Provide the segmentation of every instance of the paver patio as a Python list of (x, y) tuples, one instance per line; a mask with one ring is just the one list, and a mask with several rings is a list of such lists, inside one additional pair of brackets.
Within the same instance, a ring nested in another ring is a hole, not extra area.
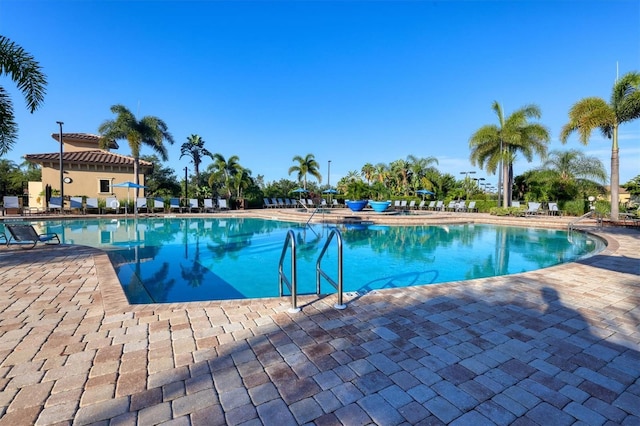
[(347, 297), (348, 309), (334, 310), (335, 296), (301, 298), (301, 313), (288, 314), (289, 298), (138, 306), (129, 306), (106, 254), (96, 249), (73, 246), (39, 247), (30, 251), (13, 248), (0, 248), (0, 425), (102, 424), (133, 424), (211, 425), (238, 424), (397, 425), (401, 424), (640, 425), (640, 232), (606, 227), (600, 234), (610, 242), (605, 252), (583, 261), (512, 276), (372, 292)]

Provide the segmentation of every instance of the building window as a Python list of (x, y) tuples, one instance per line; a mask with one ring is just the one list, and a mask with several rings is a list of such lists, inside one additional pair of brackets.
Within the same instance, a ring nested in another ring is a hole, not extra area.
[(111, 193), (111, 189), (110, 180), (106, 179), (101, 179), (99, 182), (99, 192), (102, 193)]

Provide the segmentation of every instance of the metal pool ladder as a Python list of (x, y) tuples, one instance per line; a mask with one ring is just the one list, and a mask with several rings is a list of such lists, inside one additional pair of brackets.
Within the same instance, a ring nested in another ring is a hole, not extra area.
[[(342, 245), (342, 237), (339, 231), (335, 228), (330, 234), (320, 254), (316, 263), (316, 286), (317, 294), (320, 295), (321, 281), (321, 277), (323, 277), (338, 290), (338, 303), (333, 307), (341, 310), (347, 308), (343, 301), (343, 278)], [(283, 284), (286, 284), (291, 293), (291, 307), (288, 311), (295, 314), (301, 310), (297, 305), (297, 269), (296, 250), (295, 235), (293, 231), (289, 230), (286, 236), (279, 262), (278, 274), (279, 278), (279, 296), (283, 297)], [(334, 236), (336, 236), (338, 248), (338, 281), (337, 283), (326, 274), (321, 268), (321, 261), (330, 243)], [(284, 259), (289, 246), (291, 249), (291, 281), (288, 280), (284, 272)]]
[[(300, 311), (300, 309), (297, 305), (297, 271), (296, 250), (295, 235), (293, 231), (290, 229), (287, 233), (280, 258), (278, 271), (279, 281), (279, 294), (281, 298), (283, 295), (283, 283), (285, 283), (289, 289), (291, 294), (291, 307), (288, 311), (291, 313), (296, 313)], [(288, 247), (291, 247), (291, 281), (289, 281), (284, 273), (283, 263)]]

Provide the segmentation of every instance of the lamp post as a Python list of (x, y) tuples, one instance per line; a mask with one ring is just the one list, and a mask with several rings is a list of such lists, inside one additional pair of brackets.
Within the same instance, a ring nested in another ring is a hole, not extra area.
[(187, 181), (188, 177), (187, 172), (188, 174), (188, 168), (186, 167), (184, 168), (185, 172), (185, 199), (188, 200), (188, 183)]
[(470, 174), (474, 174), (477, 172), (473, 171), (464, 171), (459, 173), (465, 175), (465, 183), (464, 185), (466, 193), (466, 198), (468, 201), (469, 195), (469, 186), (468, 184), (469, 180), (468, 175)]
[(327, 182), (328, 186), (327, 190), (329, 191), (329, 200), (331, 203), (331, 197), (332, 195), (330, 191), (331, 190), (330, 179), (330, 172), (331, 160), (328, 160), (328, 167)]
[(64, 178), (63, 173), (64, 175), (63, 164), (63, 136), (62, 129), (64, 122), (60, 121), (55, 122), (59, 125), (59, 133), (60, 153), (59, 157), (60, 179), (60, 186), (61, 208), (61, 214), (65, 213), (64, 212)]

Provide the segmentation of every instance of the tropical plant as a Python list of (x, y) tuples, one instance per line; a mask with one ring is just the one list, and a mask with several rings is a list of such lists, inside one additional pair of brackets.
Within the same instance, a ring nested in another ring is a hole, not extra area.
[(640, 196), (640, 175), (638, 175), (623, 185), (623, 186), (631, 196)]
[(437, 158), (433, 157), (429, 157), (421, 158), (410, 155), (407, 158), (411, 174), (410, 175), (410, 186), (413, 193), (420, 189), (426, 189), (433, 190), (433, 183), (428, 176), (432, 164), (439, 164)]
[(217, 182), (222, 184), (222, 188), (226, 190), (228, 198), (230, 198), (232, 194), (232, 189), (231, 180), (236, 174), (241, 172), (243, 168), (239, 163), (239, 158), (237, 155), (233, 155), (227, 159), (221, 154), (217, 153), (213, 155), (214, 162), (209, 167), (214, 173), (209, 178), (209, 185), (213, 187), (215, 186)]
[(134, 162), (134, 182), (139, 185), (139, 168), (140, 152), (142, 145), (146, 145), (152, 148), (160, 157), (164, 161), (168, 161), (168, 155), (165, 147), (163, 143), (165, 140), (170, 144), (174, 143), (173, 137), (169, 132), (166, 123), (158, 117), (152, 116), (145, 116), (139, 120), (123, 105), (118, 104), (111, 107), (111, 112), (118, 116), (113, 120), (107, 120), (100, 125), (99, 130), (101, 135), (100, 140), (100, 148), (107, 149), (112, 141), (124, 139), (128, 142)]
[(375, 173), (375, 168), (371, 163), (367, 163), (362, 167), (361, 172), (363, 177), (364, 177), (368, 184), (370, 184), (374, 177)]
[(167, 197), (171, 197), (181, 193), (181, 188), (176, 175), (174, 169), (166, 167), (162, 164), (160, 159), (155, 155), (147, 155), (145, 156), (141, 156), (141, 160), (147, 161), (154, 164), (153, 170), (145, 176), (145, 185), (147, 188), (145, 193), (152, 197), (158, 196)]
[(513, 165), (518, 153), (522, 154), (528, 162), (532, 161), (534, 153), (543, 158), (546, 158), (547, 146), (550, 139), (548, 131), (545, 127), (537, 123), (529, 123), (528, 119), (533, 118), (539, 119), (541, 115), (540, 109), (534, 105), (527, 105), (515, 111), (505, 119), (502, 108), (498, 102), (494, 100), (492, 107), (498, 118), (499, 125), (484, 125), (471, 136), (469, 143), (471, 151), (470, 160), (472, 165), (485, 169), (487, 173), (494, 174), (499, 165), (502, 164), (503, 206), (509, 206), (511, 201), (513, 182)]
[(640, 117), (640, 72), (631, 72), (626, 74), (614, 84), (611, 97), (610, 104), (598, 97), (590, 97), (582, 99), (572, 106), (569, 112), (569, 122), (561, 129), (560, 141), (565, 144), (572, 132), (577, 131), (579, 135), (579, 139), (582, 144), (587, 145), (592, 131), (598, 127), (605, 137), (612, 140), (610, 189), (611, 193), (611, 220), (617, 220), (619, 213), (619, 154), (618, 131), (621, 124), (632, 121)]
[[(25, 99), (28, 110), (33, 114), (43, 102), (46, 91), (47, 80), (40, 65), (31, 54), (27, 53), (22, 47), (16, 44), (6, 37), (0, 35), (0, 75), (8, 75), (22, 93)], [(13, 107), (9, 93), (0, 85), (0, 156), (11, 150), (17, 139), (18, 130)]]
[(319, 170), (320, 167), (318, 162), (315, 159), (313, 154), (308, 154), (304, 157), (302, 157), (297, 155), (293, 157), (292, 161), (297, 162), (299, 164), (290, 167), (287, 174), (291, 175), (293, 172), (297, 172), (297, 176), (298, 182), (303, 182), (303, 188), (307, 190), (307, 174), (315, 177), (320, 183), (322, 179), (322, 176)]
[(213, 154), (204, 147), (205, 142), (198, 134), (193, 134), (188, 137), (186, 142), (181, 145), (181, 154), (180, 158), (187, 156), (191, 158), (191, 162), (194, 166), (194, 170), (196, 178), (196, 184), (198, 188), (201, 184), (199, 168), (200, 165), (204, 156), (207, 156), (213, 159)]

